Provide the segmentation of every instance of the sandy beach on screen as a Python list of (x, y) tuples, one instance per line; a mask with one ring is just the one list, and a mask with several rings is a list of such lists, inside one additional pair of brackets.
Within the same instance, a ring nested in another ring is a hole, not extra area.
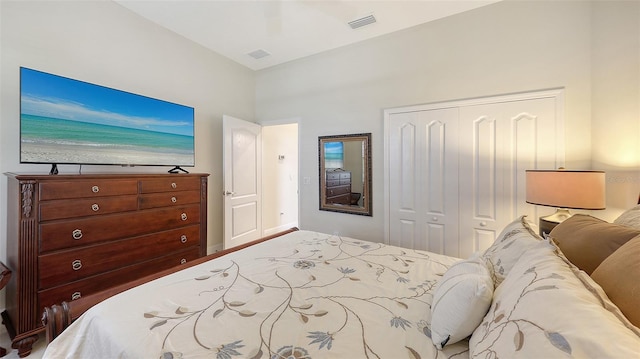
[[(79, 145), (54, 145), (31, 143), (23, 143), (21, 145), (21, 162), (57, 163), (91, 164), (150, 165), (162, 165), (166, 166), (179, 165), (187, 165), (192, 164), (193, 157), (190, 155), (128, 149), (118, 149)], [(55, 161), (50, 161), (46, 159), (55, 159)]]

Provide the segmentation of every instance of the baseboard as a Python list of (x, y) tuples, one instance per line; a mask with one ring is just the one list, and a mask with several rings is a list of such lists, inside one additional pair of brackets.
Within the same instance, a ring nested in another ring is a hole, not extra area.
[(207, 254), (210, 254), (218, 252), (222, 250), (223, 250), (223, 244), (219, 243), (221, 244), (218, 244), (210, 246), (207, 247)]
[(298, 226), (298, 222), (292, 222), (285, 224), (275, 227), (263, 230), (263, 236), (267, 236), (270, 235), (289, 229), (293, 227), (297, 227)]

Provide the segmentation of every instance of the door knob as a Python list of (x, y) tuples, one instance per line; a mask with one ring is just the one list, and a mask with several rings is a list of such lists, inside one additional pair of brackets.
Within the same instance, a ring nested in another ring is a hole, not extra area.
[(235, 194), (235, 192), (225, 191), (224, 190), (223, 195), (224, 195), (226, 196)]

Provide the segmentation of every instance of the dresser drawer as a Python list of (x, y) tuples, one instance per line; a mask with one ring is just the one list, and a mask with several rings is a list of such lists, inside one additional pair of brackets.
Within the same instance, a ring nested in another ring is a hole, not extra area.
[(134, 280), (138, 279), (151, 274), (180, 265), (198, 258), (199, 256), (199, 247), (190, 247), (189, 249), (151, 260), (120, 268), (116, 270), (87, 278), (52, 288), (38, 291), (39, 313), (42, 313), (45, 306), (51, 306), (55, 304), (59, 304), (64, 301), (69, 301)]
[(159, 193), (141, 194), (139, 198), (139, 205), (140, 209), (144, 209), (180, 205), (196, 203), (200, 203), (200, 191), (186, 191), (182, 192), (173, 192)]
[(39, 256), (38, 264), (41, 269), (39, 284), (42, 289), (50, 288), (70, 281), (74, 281), (101, 273), (111, 271), (133, 263), (147, 261), (167, 253), (178, 252), (192, 246), (199, 246), (199, 224), (172, 230), (86, 247), (70, 250), (55, 252)]
[(101, 241), (114, 240), (192, 225), (200, 222), (200, 204), (184, 206), (164, 208), (133, 212), (90, 217), (81, 219), (51, 222), (40, 224), (40, 254), (55, 250), (100, 243)]
[(326, 186), (328, 187), (332, 187), (340, 185), (340, 181), (338, 180), (327, 180), (326, 182)]
[(137, 196), (132, 195), (126, 196), (100, 197), (95, 198), (79, 199), (71, 201), (67, 200), (57, 200), (40, 202), (40, 220), (45, 221), (59, 219), (89, 216), (137, 210), (138, 202)]
[(168, 176), (168, 178), (154, 179), (144, 179), (140, 181), (140, 192), (145, 193), (166, 192), (181, 191), (200, 190), (200, 184), (201, 186), (200, 178), (196, 177), (180, 177), (180, 174), (175, 176)]
[(329, 180), (341, 180), (350, 179), (351, 173), (352, 172), (344, 171), (337, 171), (333, 172), (327, 172), (326, 175), (326, 179)]
[(40, 183), (40, 201), (59, 199), (78, 198), (105, 196), (124, 195), (131, 194), (135, 195), (138, 191), (138, 181), (134, 180), (113, 180), (98, 179), (94, 180), (81, 180), (54, 182), (44, 182)]

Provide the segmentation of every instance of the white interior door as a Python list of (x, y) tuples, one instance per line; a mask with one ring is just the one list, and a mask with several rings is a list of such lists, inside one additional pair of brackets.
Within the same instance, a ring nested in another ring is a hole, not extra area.
[(456, 256), (458, 252), (458, 129), (458, 109), (453, 108), (391, 114), (388, 125), (390, 150), (389, 169), (390, 233), (390, 243), (394, 245)]
[(262, 176), (262, 143), (261, 126), (250, 122), (223, 115), (223, 132), (224, 144), (223, 148), (224, 172), (223, 178), (224, 214), (224, 249), (231, 248), (262, 237), (262, 202), (261, 198)]

